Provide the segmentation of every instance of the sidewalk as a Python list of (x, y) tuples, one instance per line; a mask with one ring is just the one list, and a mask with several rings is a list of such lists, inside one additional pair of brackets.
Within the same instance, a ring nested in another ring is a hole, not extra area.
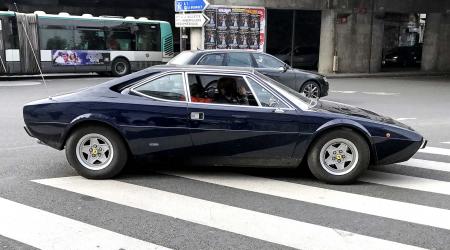
[(388, 77), (404, 77), (425, 76), (450, 76), (450, 72), (434, 72), (414, 71), (406, 71), (402, 72), (388, 72), (366, 73), (338, 73), (324, 74), (327, 78), (331, 79), (336, 78), (367, 78)]

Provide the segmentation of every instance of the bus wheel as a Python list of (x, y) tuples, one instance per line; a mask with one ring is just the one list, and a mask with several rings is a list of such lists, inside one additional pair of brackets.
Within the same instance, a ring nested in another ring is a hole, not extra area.
[(121, 58), (118, 58), (113, 61), (111, 71), (114, 77), (115, 76), (120, 77), (125, 75), (129, 73), (130, 71), (130, 66), (129, 62), (125, 59)]

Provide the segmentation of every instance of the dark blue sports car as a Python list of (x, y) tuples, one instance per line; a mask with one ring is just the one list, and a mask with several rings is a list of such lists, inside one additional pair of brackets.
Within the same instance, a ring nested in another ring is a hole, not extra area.
[(247, 166), (297, 167), (306, 163), (317, 178), (330, 183), (348, 183), (354, 181), (371, 164), (389, 164), (407, 160), (426, 144), (423, 137), (407, 126), (391, 119), (356, 107), (325, 101), (313, 102), (299, 93), (252, 69), (194, 66), (157, 66), (73, 93), (36, 101), (25, 105), (23, 111), (25, 128), (29, 135), (58, 150), (65, 149), (68, 162), (83, 177), (95, 179), (111, 178), (122, 170), (130, 157), (163, 157), (185, 159), (197, 164)]

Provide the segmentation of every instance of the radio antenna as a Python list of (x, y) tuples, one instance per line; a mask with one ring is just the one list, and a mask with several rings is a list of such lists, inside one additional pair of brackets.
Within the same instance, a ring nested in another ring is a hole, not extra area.
[[(27, 30), (23, 21), (22, 22), (22, 27), (27, 40), (33, 55), (37, 66), (40, 73), (41, 78), (46, 90), (46, 94), (47, 94), (49, 99), (51, 100), (52, 99), (50, 95), (46, 80), (45, 79), (39, 62), (35, 52), (32, 45), (31, 40), (29, 37)], [(15, 1), (13, 3), (15, 7), (17, 13), (19, 12), (18, 7)]]

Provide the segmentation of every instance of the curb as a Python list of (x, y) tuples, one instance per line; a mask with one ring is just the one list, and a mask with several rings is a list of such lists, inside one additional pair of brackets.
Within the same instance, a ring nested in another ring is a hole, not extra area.
[(349, 78), (372, 78), (393, 77), (412, 77), (417, 76), (421, 77), (430, 76), (450, 76), (450, 72), (422, 72), (418, 71), (416, 72), (390, 72), (368, 73), (347, 73), (325, 74), (326, 77), (330, 79)]

